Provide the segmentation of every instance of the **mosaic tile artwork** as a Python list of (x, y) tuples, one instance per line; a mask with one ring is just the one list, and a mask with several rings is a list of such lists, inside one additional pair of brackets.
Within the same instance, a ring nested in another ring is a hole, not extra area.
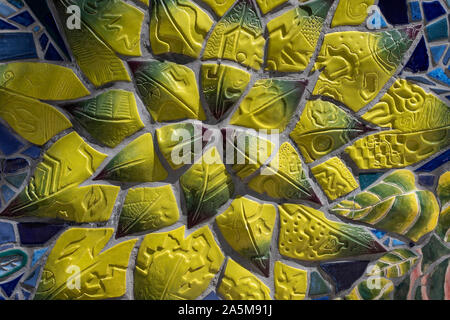
[(0, 300), (445, 300), (450, 300), (450, 57), (449, 34), (450, 0), (433, 0), (0, 0)]

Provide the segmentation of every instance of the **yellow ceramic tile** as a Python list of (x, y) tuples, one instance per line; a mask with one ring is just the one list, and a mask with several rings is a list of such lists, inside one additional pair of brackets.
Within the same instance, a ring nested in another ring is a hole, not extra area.
[(29, 97), (44, 100), (64, 100), (77, 99), (89, 95), (90, 93), (71, 69), (56, 65), (44, 63), (22, 62), (4, 64), (0, 66), (0, 87)]
[(50, 105), (40, 102), (34, 99), (19, 95), (6, 90), (0, 89), (0, 102), (1, 100), (0, 116), (22, 137), (32, 143), (38, 145), (42, 145), (49, 141), (54, 136), (62, 131), (72, 127), (71, 122), (60, 112), (55, 108)]
[(224, 258), (208, 226), (201, 227), (184, 239), (185, 226), (169, 232), (150, 234), (145, 237), (140, 247), (136, 262), (136, 268), (134, 274), (134, 298), (140, 300), (194, 300), (205, 291), (221, 267)]
[(323, 95), (343, 103), (352, 110), (357, 112), (375, 98), (386, 83), (394, 74), (401, 63), (403, 56), (412, 44), (418, 31), (415, 27), (411, 28), (374, 33), (354, 31), (350, 31), (331, 33), (326, 35), (315, 65), (315, 70), (322, 70), (313, 92), (314, 95)]
[[(267, 66), (266, 70), (284, 72), (295, 72), (302, 71), (307, 67), (316, 48), (328, 10), (333, 1), (329, 0), (316, 0), (306, 5), (295, 8), (281, 15), (270, 21), (267, 25), (269, 36), (267, 58)], [(272, 2), (264, 0), (266, 2)]]
[(450, 242), (450, 171), (447, 171), (439, 178), (437, 190), (437, 194), (440, 200), (441, 207), (441, 211), (438, 226), (436, 232), (445, 242)]
[(354, 225), (332, 221), (326, 218), (323, 213), (312, 208), (301, 205), (293, 204), (284, 204), (279, 206), (280, 218), (281, 226), (279, 240), (279, 250), (282, 255), (292, 258), (304, 261), (324, 261), (337, 259), (354, 257), (367, 254), (374, 254), (386, 251), (379, 243), (377, 243), (374, 239), (369, 231), (362, 227)]
[(56, 242), (47, 259), (35, 297), (36, 300), (96, 300), (120, 297), (126, 293), (126, 275), (131, 252), (137, 240), (131, 240), (123, 242), (103, 251), (115, 229), (105, 228), (92, 229), (82, 228), (72, 228), (62, 234)]
[(149, 6), (149, 1), (151, 0), (138, 0), (141, 2), (148, 6)]
[(135, 233), (146, 231), (154, 231), (171, 225), (178, 221), (179, 217), (179, 212), (176, 199), (171, 186), (167, 185), (162, 187), (149, 188), (138, 188), (129, 190), (122, 208), (117, 229), (117, 237), (120, 237)]
[(366, 19), (369, 13), (369, 7), (375, 4), (375, 0), (340, 0), (333, 19), (332, 22), (332, 27), (344, 25), (359, 25), (363, 23)]
[(274, 206), (270, 204), (262, 204), (252, 200), (243, 197), (239, 197), (232, 202), (230, 207), (222, 214), (216, 217), (216, 221), (223, 236), (230, 246), (241, 255), (248, 259), (263, 272), (266, 277), (269, 277), (270, 259), (270, 250), (273, 232), (276, 216), (276, 211)]
[(334, 200), (347, 194), (358, 188), (358, 184), (351, 172), (343, 162), (338, 158), (338, 157), (334, 157), (319, 165), (312, 168), (311, 170), (318, 182), (322, 187), (329, 199)]
[(374, 105), (368, 112), (363, 115), (363, 119), (371, 122), (381, 127), (393, 129), (397, 129), (403, 132), (414, 132), (425, 131), (430, 129), (439, 128), (450, 126), (450, 108), (442, 101), (430, 93), (428, 93), (420, 87), (406, 80), (398, 79), (391, 87), (385, 95), (381, 98), (380, 102)]
[(223, 17), (216, 25), (207, 42), (203, 58), (203, 60), (214, 59), (222, 59), (231, 60), (252, 68), (256, 70), (260, 69), (263, 62), (265, 41), (263, 34), (263, 27), (252, 1), (243, 0), (239, 0)]
[(154, 54), (173, 53), (183, 54), (195, 58), (199, 57), (206, 36), (212, 26), (213, 22), (206, 12), (204, 11), (192, 1), (184, 0), (152, 0), (152, 17), (150, 21), (150, 39), (152, 50)]
[(218, 16), (223, 16), (228, 9), (234, 4), (235, 0), (201, 0), (204, 2), (208, 4), (214, 11)]
[(307, 291), (308, 281), (308, 271), (291, 267), (279, 261), (276, 261), (274, 269), (275, 295), (275, 300), (304, 300)]
[(269, 12), (282, 4), (288, 2), (288, 0), (256, 0), (263, 14), (265, 14)]
[(217, 291), (219, 294), (227, 300), (271, 300), (270, 294), (270, 290), (264, 283), (251, 273), (229, 257), (223, 278)]

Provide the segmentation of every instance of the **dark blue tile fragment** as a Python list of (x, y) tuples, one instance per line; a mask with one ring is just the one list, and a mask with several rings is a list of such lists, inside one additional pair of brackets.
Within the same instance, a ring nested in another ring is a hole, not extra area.
[(408, 9), (406, 0), (379, 0), (378, 5), (382, 13), (388, 22), (395, 25), (402, 24), (406, 24), (409, 22), (408, 15)]
[[(11, 20), (26, 27), (27, 27), (34, 23), (35, 21), (34, 19), (28, 11), (24, 11), (10, 18), (10, 20)], [(36, 1), (34, 2), (38, 2), (40, 1)]]
[(44, 33), (39, 37), (39, 42), (42, 50), (46, 50), (45, 49), (47, 45), (49, 40), (48, 36)]
[(207, 295), (203, 300), (221, 300), (217, 294), (213, 291)]
[(9, 3), (13, 5), (17, 8), (20, 9), (24, 7), (24, 4), (22, 0), (8, 0)]
[(434, 186), (435, 178), (433, 175), (420, 175), (419, 178), (419, 184), (423, 186), (429, 187), (433, 187)]
[(5, 185), (1, 186), (1, 191), (3, 198), (5, 202), (9, 202), (15, 195), (15, 193), (12, 189)]
[(445, 17), (441, 19), (428, 25), (425, 29), (428, 41), (431, 42), (442, 40), (447, 40), (448, 38), (448, 24), (447, 17)]
[(16, 152), (21, 148), (24, 146), (23, 143), (14, 136), (7, 127), (0, 123), (0, 149), (4, 155), (8, 156)]
[(378, 230), (372, 229), (374, 230), (370, 230), (377, 238), (378, 239), (382, 239), (386, 234), (386, 232)]
[(413, 22), (422, 20), (422, 16), (419, 2), (417, 1), (413, 2), (411, 2), (409, 3), (411, 12), (411, 19)]
[(0, 16), (7, 17), (11, 15), (16, 12), (14, 9), (5, 4), (1, 3), (0, 4)]
[(311, 274), (310, 279), (310, 285), (308, 293), (309, 296), (318, 296), (328, 294), (330, 293), (330, 289), (329, 287), (319, 273), (315, 271), (314, 270)]
[(37, 283), (40, 271), (40, 268), (36, 268), (32, 273), (32, 274), (28, 276), (28, 278), (22, 283), (25, 285), (31, 287), (35, 287)]
[(440, 45), (429, 48), (432, 55), (433, 60), (435, 64), (439, 63), (440, 59), (441, 59), (447, 47), (447, 45)]
[(0, 244), (9, 243), (14, 243), (16, 242), (15, 238), (15, 234), (13, 225), (9, 223), (4, 222), (0, 222)]
[(18, 175), (9, 176), (5, 177), (5, 180), (12, 185), (17, 188), (20, 188), (24, 181), (27, 176), (27, 175), (26, 171), (25, 173), (17, 174)]
[(409, 76), (411, 77), (406, 77), (406, 79), (412, 81), (422, 83), (429, 85), (435, 85), (434, 82), (431, 81), (423, 77), (419, 76)]
[(443, 60), (443, 64), (446, 65), (447, 65), (450, 59), (450, 47), (447, 51), (445, 56)]
[(10, 281), (0, 284), (0, 286), (8, 297), (10, 297), (14, 291), (17, 286), (17, 285), (23, 276), (25, 274), (23, 274)]
[(405, 67), (405, 68), (410, 70), (411, 72), (415, 73), (423, 71), (427, 71), (429, 67), (429, 59), (428, 52), (426, 44), (424, 37), (422, 37), (422, 38), (415, 49), (410, 59)]
[(17, 225), (20, 239), (22, 245), (40, 245), (45, 243), (60, 231), (65, 228), (65, 225), (57, 225), (42, 223), (28, 223), (24, 222)]
[(414, 171), (416, 172), (431, 172), (448, 162), (450, 161), (450, 149), (448, 150), (442, 154), (431, 160), (419, 168)]
[(437, 18), (445, 14), (446, 12), (444, 8), (442, 6), (439, 1), (433, 1), (431, 2), (422, 2), (422, 5), (426, 21), (428, 22)]
[(348, 262), (343, 262), (325, 263), (320, 265), (321, 269), (325, 271), (331, 278), (335, 282), (336, 293), (340, 292), (344, 290), (350, 289), (355, 282), (363, 275), (370, 261), (350, 261)]
[(33, 159), (37, 159), (40, 156), (41, 152), (41, 148), (37, 146), (34, 145), (30, 147), (21, 153), (24, 155), (26, 155)]
[(2, 161), (2, 164), (1, 169), (3, 173), (9, 174), (14, 173), (20, 170), (27, 168), (29, 165), (28, 161), (22, 158), (16, 158), (14, 159), (6, 159)]
[(1, 19), (0, 20), (0, 30), (17, 30), (18, 28), (11, 24)]
[(47, 60), (54, 61), (63, 61), (63, 59), (59, 54), (55, 48), (52, 44), (51, 42), (48, 47), (47, 51), (44, 58)]
[(0, 36), (0, 61), (14, 60), (29, 59), (37, 58), (37, 55), (32, 33), (2, 33)]

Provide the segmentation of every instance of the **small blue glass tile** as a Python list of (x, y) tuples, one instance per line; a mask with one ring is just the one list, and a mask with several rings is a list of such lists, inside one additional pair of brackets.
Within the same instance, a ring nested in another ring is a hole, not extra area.
[(10, 297), (14, 291), (17, 286), (17, 285), (23, 276), (25, 274), (23, 274), (18, 277), (10, 281), (0, 284), (0, 286), (8, 297)]
[(0, 20), (0, 30), (17, 30), (18, 28), (11, 24), (1, 19)]
[(15, 238), (15, 234), (13, 225), (9, 223), (5, 222), (0, 222), (0, 244), (9, 243), (13, 243), (16, 241)]
[(330, 293), (330, 289), (329, 287), (323, 279), (318, 272), (315, 271), (311, 273), (310, 278), (309, 296), (316, 296), (325, 295)]
[(433, 20), (445, 14), (446, 12), (445, 10), (440, 3), (441, 2), (434, 0), (436, 1), (428, 2), (422, 2), (422, 5), (426, 21), (428, 22)]
[(435, 46), (430, 48), (431, 54), (433, 58), (433, 60), (435, 64), (439, 63), (439, 62), (443, 55), (447, 47), (447, 45), (438, 45), (440, 46)]
[(445, 56), (443, 60), (443, 64), (446, 65), (447, 65), (450, 59), (450, 47), (447, 51)]
[(389, 237), (388, 239), (386, 239), (383, 243), (384, 246), (389, 247), (390, 245), (390, 243), (391, 241)]
[(411, 77), (406, 77), (406, 79), (412, 81), (422, 83), (429, 85), (435, 85), (434, 82), (431, 81), (423, 77), (419, 76), (409, 76)]
[(47, 35), (44, 32), (39, 38), (39, 42), (42, 50), (46, 50), (45, 49), (47, 45), (49, 40)]
[(365, 189), (376, 181), (380, 177), (384, 174), (382, 172), (380, 173), (372, 173), (360, 174), (359, 177), (360, 186), (361, 190), (363, 190)]
[(22, 289), (22, 293), (24, 300), (28, 300), (31, 295), (31, 293)]
[(24, 7), (24, 4), (22, 0), (8, 0), (9, 3), (13, 5), (17, 8), (20, 9)]
[(450, 79), (446, 74), (443, 68), (438, 68), (428, 73), (427, 75), (434, 80), (445, 84), (448, 86), (450, 86)]
[(13, 21), (26, 27), (27, 27), (33, 24), (35, 21), (34, 19), (28, 11), (24, 11), (10, 18), (10, 20), (14, 20)]
[(17, 175), (9, 176), (5, 177), (5, 180), (16, 188), (20, 188), (22, 185), (27, 176), (27, 173), (22, 173)]
[(7, 159), (2, 161), (2, 167), (1, 169), (3, 173), (11, 174), (21, 170), (27, 168), (29, 165), (28, 161), (22, 158), (17, 158), (13, 159)]
[(40, 155), (41, 151), (41, 148), (33, 145), (34, 146), (29, 147), (29, 148), (22, 152), (22, 154), (28, 156), (33, 159), (37, 159)]
[(7, 17), (15, 13), (16, 11), (14, 9), (7, 5), (2, 3), (0, 3), (0, 15), (4, 17)]
[(37, 269), (33, 271), (31, 275), (22, 283), (25, 285), (31, 287), (35, 287), (37, 283), (39, 275), (40, 269), (41, 268), (37, 268)]
[(208, 300), (212, 301), (217, 300), (221, 300), (218, 295), (214, 292), (212, 292), (208, 294), (203, 300)]
[(413, 2), (410, 2), (409, 4), (411, 12), (411, 19), (413, 22), (422, 20), (422, 16), (419, 2), (417, 1)]
[(431, 172), (440, 167), (446, 163), (450, 161), (450, 149), (445, 152), (437, 157), (428, 162), (419, 168), (414, 171), (416, 172)]
[(47, 51), (45, 55), (45, 59), (47, 60), (56, 61), (63, 61), (63, 59), (59, 54), (55, 48), (52, 44), (53, 43), (50, 43), (47, 49)]
[(431, 92), (432, 91), (438, 95), (440, 95), (445, 94), (450, 92), (448, 89), (446, 91), (445, 89), (431, 88)]
[(23, 143), (16, 138), (7, 127), (0, 123), (0, 149), (4, 155), (8, 156), (16, 152), (21, 148), (24, 146)]
[(48, 247), (44, 247), (46, 248), (41, 248), (37, 249), (34, 251), (31, 263), (31, 266), (34, 266), (47, 251), (48, 249)]
[(378, 239), (382, 239), (386, 234), (386, 232), (378, 230), (370, 230), (377, 238)]
[(448, 26), (447, 17), (445, 17), (431, 24), (426, 27), (426, 31), (427, 37), (429, 42), (448, 39)]
[(423, 36), (413, 53), (411, 57), (406, 66), (406, 69), (408, 69), (412, 72), (415, 73), (423, 71), (427, 71), (429, 67), (429, 59), (428, 52), (426, 44), (424, 37)]
[(407, 245), (404, 242), (394, 238), (392, 238), (392, 246), (402, 246)]
[(9, 202), (15, 195), (15, 193), (12, 189), (5, 185), (1, 186), (1, 191), (3, 198), (5, 202)]
[(40, 26), (35, 26), (34, 28), (33, 26), (33, 31), (36, 32), (38, 32), (40, 30)]
[(375, 13), (371, 16), (367, 22), (369, 28), (372, 29), (386, 28), (387, 26), (387, 24), (384, 18), (379, 11), (375, 11)]
[(433, 175), (420, 175), (419, 178), (419, 184), (422, 184), (420, 185), (428, 187), (432, 187), (434, 186), (435, 178)]
[(382, 13), (388, 22), (395, 25), (403, 24), (407, 24), (409, 22), (407, 0), (379, 0), (378, 5)]
[(0, 61), (27, 59), (37, 58), (37, 55), (34, 41), (32, 33), (4, 33), (0, 35)]

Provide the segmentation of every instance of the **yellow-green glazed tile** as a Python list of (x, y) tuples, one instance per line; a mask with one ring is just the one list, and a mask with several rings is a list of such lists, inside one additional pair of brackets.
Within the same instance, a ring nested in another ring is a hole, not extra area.
[(55, 108), (50, 105), (28, 97), (16, 94), (6, 90), (0, 89), (0, 117), (4, 119), (20, 136), (32, 143), (39, 145), (43, 145), (57, 134), (71, 127), (71, 122), (60, 112)]
[(283, 72), (294, 72), (303, 71), (308, 65), (316, 49), (317, 45), (328, 10), (332, 4), (332, 0), (316, 0), (306, 5), (295, 8), (270, 21), (267, 25), (269, 34), (267, 60), (267, 66), (265, 70)]
[(415, 176), (410, 170), (396, 170), (379, 183), (362, 192), (354, 197), (343, 201), (331, 209), (330, 212), (353, 220), (367, 223), (372, 225), (378, 229), (400, 234), (416, 242), (424, 235), (434, 230), (438, 222), (439, 214), (439, 206), (435, 197), (430, 191), (418, 190), (415, 184)]
[(200, 0), (208, 4), (214, 11), (218, 16), (223, 16), (228, 10), (234, 4), (235, 0)]
[(146, 188), (138, 188), (129, 190), (122, 208), (117, 229), (117, 237), (120, 237), (145, 231), (154, 231), (171, 225), (178, 221), (179, 217), (179, 212), (176, 199), (170, 184), (162, 187)]
[(306, 162), (309, 163), (319, 159), (333, 151), (338, 149), (369, 130), (366, 126), (334, 104), (330, 102), (321, 100), (316, 100), (307, 102), (299, 121), (290, 135), (299, 148)]
[(186, 119), (206, 120), (205, 114), (201, 106), (197, 83), (194, 72), (188, 67), (174, 63), (168, 62), (151, 61), (145, 62), (133, 61), (128, 63), (133, 72), (138, 92), (144, 104), (154, 119), (159, 122)]
[(154, 149), (152, 133), (146, 133), (134, 140), (124, 148), (110, 161), (99, 175), (94, 180), (107, 180), (125, 182), (153, 182), (165, 180), (167, 178), (168, 174), (162, 165)]
[(314, 192), (307, 178), (303, 169), (301, 160), (297, 152), (289, 142), (285, 142), (280, 148), (277, 154), (267, 167), (264, 168), (262, 172), (252, 179), (249, 183), (249, 187), (253, 190), (261, 194), (267, 193), (270, 197), (278, 199), (297, 200), (308, 200), (313, 202), (320, 203), (320, 201)]
[(170, 165), (172, 169), (176, 170), (188, 164), (192, 164), (194, 162), (196, 153), (201, 154), (202, 149), (196, 151), (196, 145), (203, 146), (203, 142), (202, 129), (190, 123), (177, 123), (179, 124), (168, 125), (157, 129), (156, 131), (159, 148), (163, 156)]
[(186, 55), (194, 58), (198, 58), (200, 54), (204, 40), (211, 27), (213, 22), (206, 12), (204, 11), (192, 1), (184, 0), (152, 0), (152, 13), (150, 23), (150, 41), (153, 53), (157, 55), (167, 53), (174, 53)]
[(238, 109), (233, 115), (230, 121), (230, 124), (256, 129), (267, 129), (269, 133), (273, 130), (277, 130), (281, 132), (285, 130), (293, 115), (297, 108), (306, 86), (305, 82), (301, 81), (294, 81), (270, 79), (258, 80), (241, 103)]
[(305, 270), (294, 268), (283, 263), (279, 261), (276, 261), (274, 269), (275, 295), (275, 300), (304, 300), (306, 295), (308, 284), (308, 272)]
[(394, 291), (394, 285), (392, 281), (384, 278), (379, 278), (373, 279), (369, 279), (361, 281), (350, 293), (349, 295), (345, 296), (345, 300), (392, 300), (392, 294)]
[[(131, 81), (123, 61), (121, 60), (104, 40), (97, 35), (84, 21), (81, 21), (81, 29), (75, 28), (69, 29), (65, 23), (62, 24), (66, 37), (68, 43), (72, 51), (74, 57), (81, 70), (92, 83), (97, 87), (99, 87), (108, 83), (118, 81)], [(65, 22), (67, 15), (67, 9), (71, 4), (66, 0), (54, 0), (60, 19)], [(90, 10), (88, 4), (86, 4), (87, 10)], [(113, 30), (118, 30), (113, 27)], [(124, 42), (126, 39), (122, 39)]]
[(209, 228), (205, 226), (195, 231), (184, 239), (185, 228), (184, 226), (170, 232), (149, 234), (145, 237), (140, 247), (136, 262), (136, 268), (134, 274), (134, 298), (140, 300), (194, 300), (205, 291), (223, 263), (224, 257)]
[(203, 64), (201, 69), (202, 75), (202, 90), (212, 114), (217, 120), (221, 120), (223, 117), (234, 105), (241, 97), (250, 81), (251, 75), (246, 71), (230, 66), (218, 64)]
[(239, 0), (223, 17), (217, 24), (208, 39), (203, 57), (203, 60), (216, 59), (220, 59), (231, 60), (259, 71), (263, 62), (265, 41), (263, 34), (263, 28), (255, 7), (252, 1), (248, 0)]
[(262, 13), (265, 14), (271, 11), (282, 4), (283, 4), (289, 1), (287, 0), (256, 0), (257, 3), (260, 8)]
[(225, 239), (232, 248), (240, 254), (251, 261), (267, 277), (269, 277), (270, 267), (270, 250), (276, 216), (276, 210), (274, 206), (270, 204), (262, 204), (252, 200), (243, 197), (239, 197), (232, 202), (230, 207), (223, 213), (215, 218), (221, 232)]
[(348, 31), (332, 33), (326, 35), (315, 65), (315, 70), (321, 70), (320, 76), (313, 91), (313, 95), (323, 95), (345, 104), (350, 109), (357, 112), (375, 98), (386, 83), (393, 76), (400, 64), (404, 55), (412, 44), (419, 30), (417, 26), (404, 29), (381, 32), (371, 32)]
[(104, 251), (115, 229), (110, 228), (99, 228), (95, 229), (81, 228), (72, 228), (63, 233), (58, 239), (48, 257), (42, 273), (41, 279), (34, 300), (97, 300), (120, 297), (126, 293), (126, 276), (131, 252), (137, 240), (131, 240), (120, 243)]
[(304, 261), (326, 261), (336, 259), (347, 258), (370, 254), (375, 254), (386, 251), (379, 243), (375, 241), (370, 232), (363, 227), (332, 221), (326, 218), (322, 212), (306, 206), (294, 204), (284, 204), (279, 206), (280, 218), (281, 226), (279, 240), (279, 249), (281, 254), (288, 257)]
[(219, 157), (219, 153), (216, 147), (207, 150), (203, 156), (185, 173), (181, 176), (180, 181), (181, 188), (183, 192), (186, 203), (188, 219), (188, 229), (215, 215), (218, 209), (228, 201), (234, 192), (234, 185), (231, 178)]
[(339, 3), (332, 21), (332, 27), (340, 26), (345, 25), (359, 25), (363, 23), (366, 19), (369, 13), (369, 7), (375, 4), (375, 0), (341, 0)]
[(143, 3), (147, 6), (149, 6), (149, 1), (151, 0), (138, 0)]
[(358, 188), (359, 186), (351, 172), (345, 164), (338, 157), (334, 157), (319, 165), (312, 168), (311, 170), (315, 177), (318, 182), (330, 200), (334, 200), (348, 194)]
[(221, 296), (227, 300), (271, 300), (270, 294), (270, 290), (264, 283), (251, 273), (229, 257), (223, 278), (217, 291)]
[(56, 65), (44, 63), (22, 62), (6, 64), (0, 65), (0, 87), (28, 97), (44, 100), (62, 100), (77, 99), (91, 94), (71, 69)]
[(380, 102), (374, 105), (368, 112), (363, 115), (363, 119), (371, 122), (381, 127), (393, 129), (397, 129), (403, 132), (417, 132), (446, 127), (450, 126), (450, 107), (430, 93), (428, 93), (422, 88), (403, 79), (398, 79), (391, 87), (385, 95), (381, 98)]
[(419, 255), (415, 252), (411, 250), (406, 248), (402, 248), (391, 251), (384, 255), (378, 260), (374, 266), (370, 267), (370, 270), (368, 270), (367, 275), (374, 278), (379, 277), (384, 277), (388, 279), (393, 279), (400, 278), (408, 274), (408, 273), (415, 266), (419, 259)]
[(399, 130), (385, 131), (361, 138), (345, 149), (345, 150), (360, 169), (368, 170), (369, 169), (380, 169), (401, 168), (418, 163), (430, 157), (449, 146), (450, 142), (450, 129), (448, 126), (443, 128), (429, 130), (409, 133), (405, 133)]
[(446, 171), (439, 179), (437, 190), (437, 194), (439, 198), (441, 206), (441, 211), (438, 226), (436, 232), (445, 242), (450, 242), (450, 171)]

